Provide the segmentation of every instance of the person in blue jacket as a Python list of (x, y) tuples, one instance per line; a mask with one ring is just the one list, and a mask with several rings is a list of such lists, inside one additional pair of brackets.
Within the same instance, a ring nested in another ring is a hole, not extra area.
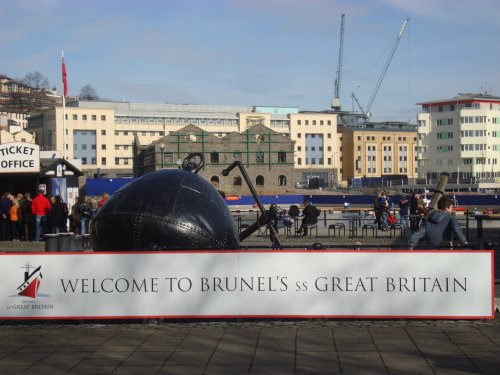
[(442, 242), (447, 241), (448, 245), (452, 239), (452, 234), (456, 236), (461, 243), (468, 245), (467, 240), (461, 229), (459, 224), (455, 217), (452, 214), (452, 206), (453, 202), (448, 197), (441, 197), (437, 203), (438, 209), (430, 212), (425, 219), (424, 223), (420, 226), (419, 230), (412, 234), (408, 242), (412, 249), (417, 244), (419, 240), (424, 239), (427, 244), (431, 246), (439, 246)]

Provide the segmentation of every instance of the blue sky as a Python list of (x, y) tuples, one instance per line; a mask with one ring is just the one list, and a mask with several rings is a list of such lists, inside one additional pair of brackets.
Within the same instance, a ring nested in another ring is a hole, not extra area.
[(419, 102), (453, 97), (459, 92), (487, 92), (500, 97), (500, 75), (497, 67), (500, 55), (500, 25), (496, 0), (255, 0), (80, 0), (0, 0), (0, 51), (0, 74), (19, 79), (31, 72), (39, 71), (61, 92), (61, 50), (65, 55), (70, 95), (77, 95), (83, 86), (91, 84), (101, 98), (150, 103), (186, 103), (195, 104), (293, 106), (303, 110), (322, 110), (330, 108), (338, 62), (341, 14), (346, 13), (341, 98), (343, 109), (353, 110), (351, 95), (354, 91), (362, 106), (366, 107), (404, 19), (411, 18), (371, 109), (375, 121), (398, 120), (415, 122)]

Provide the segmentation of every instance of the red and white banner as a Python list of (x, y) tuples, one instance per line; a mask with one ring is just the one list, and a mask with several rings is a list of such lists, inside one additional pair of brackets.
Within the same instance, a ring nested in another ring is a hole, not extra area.
[(494, 317), (493, 304), (493, 251), (254, 251), (206, 252), (71, 253), (5, 253), (0, 255), (0, 319), (101, 319), (158, 317), (173, 318), (223, 318), (242, 317), (299, 318), (320, 317), (343, 318), (412, 318), (489, 319)]

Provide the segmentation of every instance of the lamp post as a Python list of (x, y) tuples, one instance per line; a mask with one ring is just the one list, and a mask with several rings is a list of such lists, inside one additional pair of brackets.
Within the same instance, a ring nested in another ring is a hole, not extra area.
[(336, 154), (338, 154), (338, 152), (334, 152), (332, 155), (332, 188), (336, 188), (337, 184), (337, 177), (336, 162), (335, 157), (336, 159)]
[(165, 145), (163, 143), (160, 145), (161, 155), (161, 169), (165, 168), (164, 167), (164, 151)]

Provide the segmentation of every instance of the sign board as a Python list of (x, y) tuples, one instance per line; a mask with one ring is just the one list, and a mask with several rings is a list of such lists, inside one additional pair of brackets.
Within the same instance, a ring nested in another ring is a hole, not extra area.
[(10, 143), (0, 144), (0, 173), (25, 173), (40, 172), (40, 149), (39, 145), (25, 142), (12, 142)]
[(6, 253), (0, 255), (0, 319), (100, 319), (161, 317), (168, 318), (355, 318), (490, 319), (494, 318), (492, 251), (228, 251), (206, 252), (65, 253)]

